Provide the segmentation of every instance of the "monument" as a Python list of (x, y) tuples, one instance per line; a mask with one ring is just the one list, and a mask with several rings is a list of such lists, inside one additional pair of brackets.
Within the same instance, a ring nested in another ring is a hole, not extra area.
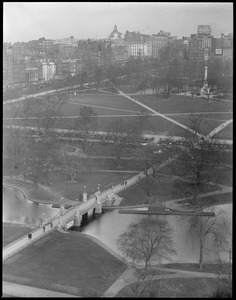
[(209, 94), (209, 90), (210, 90), (208, 86), (207, 77), (207, 71), (208, 67), (206, 66), (205, 65), (205, 70), (204, 83), (202, 88), (201, 89), (201, 96), (204, 97), (204, 96)]

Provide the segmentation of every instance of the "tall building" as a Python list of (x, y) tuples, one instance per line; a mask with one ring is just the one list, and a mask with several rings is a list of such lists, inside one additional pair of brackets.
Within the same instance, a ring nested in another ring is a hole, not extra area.
[(212, 45), (212, 37), (210, 36), (206, 36), (202, 38), (202, 47), (203, 51), (205, 49), (211, 49)]
[(202, 38), (208, 36), (212, 35), (211, 34), (211, 26), (209, 25), (198, 25), (197, 30), (197, 37)]
[(169, 39), (167, 35), (164, 35), (159, 34), (155, 35), (152, 35), (152, 37), (150, 39), (152, 46), (152, 57), (154, 58), (158, 58), (159, 56), (159, 50), (164, 47), (168, 45), (169, 41)]

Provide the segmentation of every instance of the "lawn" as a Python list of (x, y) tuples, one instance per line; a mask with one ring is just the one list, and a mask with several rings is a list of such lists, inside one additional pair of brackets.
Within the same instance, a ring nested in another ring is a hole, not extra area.
[[(75, 121), (81, 108), (86, 105), (90, 106), (98, 116), (96, 130), (106, 130), (110, 122), (114, 120), (114, 118), (120, 118), (126, 121), (132, 121), (135, 119), (135, 115), (139, 115), (141, 111), (145, 112), (150, 115), (150, 112), (124, 97), (115, 94), (113, 95), (101, 95), (64, 95), (61, 97), (65, 97), (65, 102), (60, 113), (60, 116), (68, 116), (76, 118), (62, 119), (58, 119), (53, 126), (60, 128), (75, 129)], [(225, 102), (207, 102), (206, 100), (193, 98), (184, 96), (171, 95), (169, 99), (157, 98), (152, 95), (139, 95), (134, 97), (134, 98), (156, 110), (157, 110), (165, 114), (171, 114), (168, 116), (190, 127), (192, 127), (189, 114), (189, 116), (178, 115), (178, 113), (194, 113), (199, 112), (199, 116), (203, 112), (213, 112), (216, 114), (204, 114), (202, 123), (200, 127), (203, 133), (207, 134), (225, 120), (229, 119), (233, 115), (228, 113), (228, 107), (229, 104)], [(183, 136), (190, 135), (187, 131), (167, 120), (158, 116), (150, 116), (144, 126), (143, 131), (150, 134)], [(11, 115), (16, 108), (15, 105), (11, 106), (4, 107), (4, 117)], [(229, 133), (226, 128), (224, 131), (226, 133), (226, 137), (232, 138), (232, 129)], [(18, 125), (22, 124), (20, 120), (15, 120), (14, 123)], [(33, 120), (29, 121), (29, 125), (35, 125)], [(227, 112), (225, 115), (218, 114), (218, 112), (223, 112)], [(3, 121), (5, 122), (10, 123), (13, 121)]]
[(4, 247), (17, 239), (23, 236), (27, 233), (31, 231), (32, 229), (26, 225), (22, 225), (10, 223), (3, 223), (3, 229), (2, 234), (3, 232), (3, 238), (2, 242), (3, 246)]
[(209, 102), (203, 99), (199, 98), (193, 98), (186, 96), (174, 95), (170, 95), (169, 99), (165, 99), (161, 97), (156, 97), (152, 95), (135, 95), (131, 97), (141, 102), (156, 110), (158, 108), (159, 112), (166, 114), (175, 113), (181, 113), (212, 112), (228, 112), (229, 108), (229, 104), (226, 102), (213, 101)]
[(231, 123), (222, 130), (215, 135), (214, 136), (213, 138), (216, 139), (227, 139), (232, 140), (233, 136), (233, 124)]
[(158, 287), (160, 283), (159, 293), (153, 297), (162, 297), (168, 298), (172, 297), (177, 298), (210, 298), (211, 296), (218, 287), (219, 286), (227, 286), (232, 292), (232, 281), (220, 279), (220, 283), (217, 279), (211, 278), (171, 278), (169, 279), (155, 280), (149, 285), (150, 282), (146, 282), (142, 284), (139, 288), (136, 293), (132, 290), (132, 285), (127, 286), (115, 296), (117, 297), (139, 297), (141, 291), (146, 287), (146, 291), (142, 297), (152, 297), (148, 291), (158, 291)]
[[(209, 134), (209, 133), (225, 121), (228, 119), (224, 120), (208, 119), (207, 115), (203, 115), (199, 127), (199, 132), (205, 135)], [(190, 128), (195, 129), (193, 122), (191, 121), (191, 117), (190, 115), (186, 116), (180, 115), (171, 115), (169, 117), (181, 123)], [(198, 116), (194, 115), (194, 118), (195, 116), (197, 121)]]
[[(225, 204), (232, 204), (232, 200), (233, 200), (232, 196), (232, 192), (228, 193), (209, 196), (201, 198), (198, 199), (198, 205), (201, 207), (206, 207), (218, 205)], [(181, 201), (181, 203), (189, 203), (189, 201)]]
[[(166, 264), (160, 265), (161, 267), (177, 269), (183, 270), (190, 271), (200, 272), (199, 265), (195, 263), (170, 263)], [(217, 264), (210, 264), (204, 263), (202, 268), (201, 272), (213, 273), (217, 273), (219, 268), (221, 265), (218, 266)], [(222, 273), (226, 273), (227, 274), (226, 270)]]
[(68, 293), (84, 297), (100, 297), (126, 269), (126, 265), (86, 236), (77, 232), (72, 232), (65, 234), (55, 231), (24, 249), (4, 262), (3, 267), (3, 280), (11, 281), (17, 283), (40, 288), (54, 290), (60, 292)]
[[(151, 202), (152, 205), (157, 205), (167, 201), (181, 198), (186, 197), (186, 193), (187, 191), (191, 192), (192, 191), (190, 187), (186, 182), (176, 179), (174, 179), (170, 176), (158, 176), (158, 179), (155, 180), (153, 185), (152, 192), (153, 198), (149, 199), (145, 191), (145, 178), (140, 183), (130, 187), (123, 191), (117, 194), (125, 199), (122, 201), (121, 205), (139, 205), (149, 203)], [(207, 185), (202, 185), (198, 193), (205, 193), (218, 190), (217, 186)]]
[(117, 184), (124, 180), (133, 175), (129, 173), (98, 172), (94, 171), (88, 172), (81, 172), (79, 175), (78, 181), (74, 182), (69, 182), (66, 173), (62, 171), (57, 171), (50, 174), (49, 179), (51, 183), (51, 188), (56, 191), (64, 197), (71, 200), (74, 200), (80, 196), (85, 190), (86, 185), (86, 191), (90, 197), (90, 195), (98, 190), (98, 184), (100, 184), (101, 191), (108, 189), (108, 188)]

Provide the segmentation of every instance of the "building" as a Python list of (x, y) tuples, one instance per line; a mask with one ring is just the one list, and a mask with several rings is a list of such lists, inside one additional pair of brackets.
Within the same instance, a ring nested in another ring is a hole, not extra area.
[(202, 38), (196, 37), (195, 36), (189, 39), (189, 48), (196, 48), (201, 50), (203, 49), (202, 44)]
[(155, 58), (159, 58), (159, 50), (164, 47), (168, 45), (169, 41), (169, 40), (168, 36), (164, 35), (160, 35), (156, 34), (158, 35), (154, 35), (149, 39), (151, 43), (152, 51), (152, 57)]
[(233, 49), (223, 49), (223, 60), (228, 60), (233, 61)]
[(197, 47), (189, 47), (188, 55), (189, 59), (189, 60), (196, 61), (204, 61), (204, 51), (200, 49)]
[(206, 36), (202, 38), (202, 43), (201, 47), (203, 50), (206, 49), (211, 49), (212, 45), (212, 37), (210, 36)]
[(121, 33), (117, 30), (117, 26), (115, 24), (114, 29), (109, 36), (109, 39), (112, 40), (116, 40), (121, 38), (122, 37), (122, 33)]
[[(64, 74), (65, 76), (72, 75), (70, 76), (74, 76), (79, 73), (80, 73), (84, 70), (85, 66), (83, 59), (66, 59), (68, 60), (63, 60), (61, 61), (62, 65), (62, 74)], [(61, 66), (60, 67), (61, 69)]]
[(30, 56), (31, 54), (31, 49), (30, 51), (28, 43), (24, 42), (17, 42), (15, 43), (14, 43), (12, 47), (13, 53), (13, 58), (16, 59), (24, 59), (25, 56)]
[(211, 26), (209, 25), (198, 25), (197, 30), (197, 37), (202, 38), (208, 36), (212, 35), (211, 34)]
[[(224, 58), (228, 57), (228, 58), (232, 56), (233, 50), (233, 35), (231, 34), (225, 35), (222, 33), (220, 38), (212, 38), (212, 53), (214, 53), (216, 57), (221, 57), (222, 59), (224, 55)], [(223, 56), (223, 52), (225, 53)]]
[(13, 82), (13, 52), (12, 45), (7, 43), (4, 43), (3, 46), (3, 85), (4, 89), (7, 88), (11, 87), (10, 86)]
[(25, 75), (26, 85), (29, 86), (34, 85), (39, 83), (39, 79), (40, 77), (39, 72), (40, 72), (39, 68), (26, 68), (25, 71)]
[(57, 58), (54, 62), (56, 67), (56, 70), (55, 79), (60, 79), (64, 77), (63, 68), (63, 64), (62, 60), (58, 59)]
[(74, 54), (76, 51), (76, 47), (75, 47), (71, 44), (59, 44), (59, 55), (61, 58), (62, 59), (67, 59), (72, 58)]
[(47, 81), (54, 78), (56, 74), (56, 66), (54, 62), (42, 62), (42, 76), (43, 80)]
[(128, 54), (129, 58), (130, 56), (137, 57), (151, 57), (152, 55), (152, 44), (150, 43), (132, 43), (127, 46)]
[(124, 39), (125, 43), (129, 44), (130, 43), (145, 43), (146, 41), (150, 36), (151, 35), (143, 34), (139, 33), (141, 32), (134, 32), (136, 31), (130, 32), (131, 31), (126, 31), (125, 36), (124, 34)]
[(13, 82), (15, 87), (24, 87), (26, 83), (25, 63), (22, 61), (18, 61), (20, 62), (14, 62), (13, 65)]
[(78, 40), (76, 39), (72, 36), (71, 36), (68, 38), (58, 39), (53, 41), (54, 45), (68, 45), (76, 48), (77, 46), (78, 48)]

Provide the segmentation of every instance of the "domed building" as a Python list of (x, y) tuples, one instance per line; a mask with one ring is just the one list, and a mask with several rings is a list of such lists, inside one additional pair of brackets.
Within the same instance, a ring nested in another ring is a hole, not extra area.
[(109, 39), (112, 40), (116, 40), (121, 38), (122, 34), (123, 33), (118, 32), (117, 27), (115, 24), (114, 29), (109, 36)]

